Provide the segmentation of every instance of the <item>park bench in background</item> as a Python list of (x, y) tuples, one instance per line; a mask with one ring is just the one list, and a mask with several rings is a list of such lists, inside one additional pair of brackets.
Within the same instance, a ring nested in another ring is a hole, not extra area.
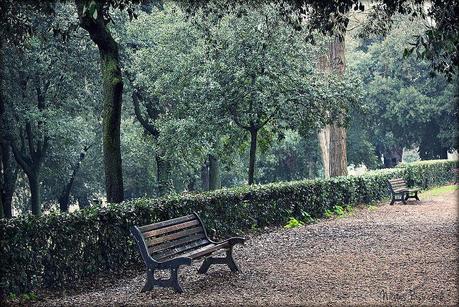
[(452, 174), (453, 173), (455, 179), (454, 184), (457, 184), (458, 183), (459, 175), (459, 168), (454, 168), (452, 169), (451, 170)]
[[(174, 288), (176, 292), (184, 292), (178, 280), (178, 272), (180, 265), (191, 265), (192, 261), (206, 257), (197, 273), (206, 273), (211, 264), (227, 264), (233, 273), (239, 270), (232, 256), (232, 249), (235, 244), (243, 244), (246, 239), (239, 237), (235, 237), (219, 242), (212, 241), (208, 236), (202, 221), (196, 213), (148, 225), (138, 227), (133, 225), (131, 232), (135, 239), (138, 245), (147, 269), (147, 281), (141, 292), (152, 290), (154, 286), (163, 287), (170, 287)], [(170, 270), (170, 279), (158, 279), (154, 277), (155, 270)], [(212, 257), (211, 255), (222, 250), (226, 251), (226, 257)]]
[(388, 180), (388, 186), (391, 193), (392, 200), (391, 201), (390, 205), (392, 205), (397, 201), (401, 201), (405, 204), (406, 204), (406, 200), (410, 198), (414, 198), (417, 200), (419, 200), (418, 196), (418, 192), (421, 190), (417, 188), (409, 189), (407, 186), (406, 181), (402, 178), (395, 178), (397, 179), (392, 179)]

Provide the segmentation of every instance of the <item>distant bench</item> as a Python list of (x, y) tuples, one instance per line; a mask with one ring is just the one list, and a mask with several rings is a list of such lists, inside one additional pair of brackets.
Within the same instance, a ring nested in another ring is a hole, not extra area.
[(455, 179), (454, 184), (457, 184), (458, 183), (459, 175), (459, 168), (454, 168), (452, 169), (451, 170), (452, 174), (453, 173)]
[(390, 205), (392, 205), (397, 201), (402, 201), (405, 205), (407, 200), (410, 198), (414, 198), (419, 201), (418, 192), (421, 190), (417, 188), (408, 189), (406, 182), (403, 178), (395, 178), (397, 179), (392, 179), (388, 180), (388, 186), (391, 193), (392, 199)]
[[(208, 236), (202, 221), (196, 213), (152, 224), (138, 227), (134, 225), (130, 230), (137, 243), (142, 257), (145, 263), (147, 270), (147, 281), (141, 292), (150, 291), (154, 286), (163, 287), (170, 287), (174, 288), (176, 292), (184, 292), (178, 280), (178, 272), (180, 265), (191, 265), (192, 261), (206, 257), (197, 273), (205, 274), (212, 264), (227, 264), (232, 272), (240, 271), (234, 260), (232, 254), (234, 244), (243, 244), (246, 239), (239, 237), (235, 237), (219, 242), (212, 241)], [(154, 275), (155, 270), (163, 270), (166, 269), (170, 270), (170, 279), (156, 279)], [(226, 250), (226, 257), (211, 257), (212, 254), (221, 250)]]

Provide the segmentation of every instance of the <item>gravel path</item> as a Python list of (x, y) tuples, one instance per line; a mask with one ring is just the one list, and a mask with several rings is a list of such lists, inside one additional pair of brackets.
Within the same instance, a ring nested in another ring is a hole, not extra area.
[(185, 292), (179, 295), (168, 289), (155, 289), (148, 293), (140, 293), (145, 278), (143, 273), (135, 272), (132, 276), (111, 281), (103, 286), (97, 285), (82, 292), (68, 295), (47, 294), (38, 304), (43, 305), (201, 305), (350, 305), (458, 305), (458, 214), (457, 202), (459, 194), (458, 190), (430, 199), (404, 205), (383, 205), (373, 209), (357, 209), (351, 215), (344, 218), (325, 220), (315, 224), (293, 229), (276, 229), (268, 233), (251, 236), (245, 246), (236, 248), (235, 257), (243, 272), (238, 274), (231, 273), (225, 266), (214, 266), (206, 276), (195, 273), (200, 263), (181, 269), (181, 279)]

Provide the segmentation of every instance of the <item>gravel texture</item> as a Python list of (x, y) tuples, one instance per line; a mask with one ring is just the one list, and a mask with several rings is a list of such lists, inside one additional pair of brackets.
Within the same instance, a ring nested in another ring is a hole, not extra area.
[(419, 202), (412, 201), (405, 205), (398, 204), (391, 206), (385, 204), (372, 209), (364, 208), (354, 210), (350, 215), (342, 218), (323, 220), (315, 224), (293, 229), (272, 229), (268, 232), (250, 236), (246, 245), (235, 248), (235, 257), (243, 273), (232, 274), (224, 265), (212, 266), (207, 275), (199, 275), (196, 271), (201, 262), (181, 269), (181, 282), (185, 292), (179, 295), (168, 289), (155, 289), (148, 293), (140, 293), (146, 277), (142, 271), (134, 270), (124, 277), (99, 279), (67, 293), (39, 293), (40, 300), (35, 304), (44, 306), (63, 305), (85, 306), (90, 305), (238, 305), (392, 305), (458, 305), (458, 201), (459, 190)]

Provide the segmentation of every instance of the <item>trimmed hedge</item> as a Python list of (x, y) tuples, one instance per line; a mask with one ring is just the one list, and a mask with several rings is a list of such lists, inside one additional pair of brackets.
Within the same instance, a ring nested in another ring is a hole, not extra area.
[(0, 245), (1, 249), (0, 266), (0, 290), (5, 294), (27, 292), (39, 287), (61, 287), (69, 285), (85, 277), (101, 272), (120, 272), (124, 269), (135, 264), (141, 264), (141, 258), (128, 230), (131, 225), (139, 225), (151, 223), (187, 214), (193, 211), (198, 212), (207, 226), (210, 234), (218, 233), (220, 235), (239, 234), (250, 229), (285, 224), (290, 217), (300, 218), (306, 212), (313, 217), (321, 217), (325, 211), (338, 204), (348, 205), (378, 201), (388, 196), (386, 179), (403, 176), (409, 184), (425, 187), (445, 184), (454, 180), (454, 175), (450, 170), (458, 166), (457, 162), (439, 160), (409, 164), (393, 169), (372, 171), (360, 176), (335, 177), (331, 179), (308, 180), (292, 182), (225, 189), (209, 193), (177, 195), (159, 199), (138, 199), (126, 202), (120, 205), (110, 205), (105, 208), (91, 208), (68, 214), (51, 214), (40, 217), (27, 216), (6, 220), (0, 220)]

